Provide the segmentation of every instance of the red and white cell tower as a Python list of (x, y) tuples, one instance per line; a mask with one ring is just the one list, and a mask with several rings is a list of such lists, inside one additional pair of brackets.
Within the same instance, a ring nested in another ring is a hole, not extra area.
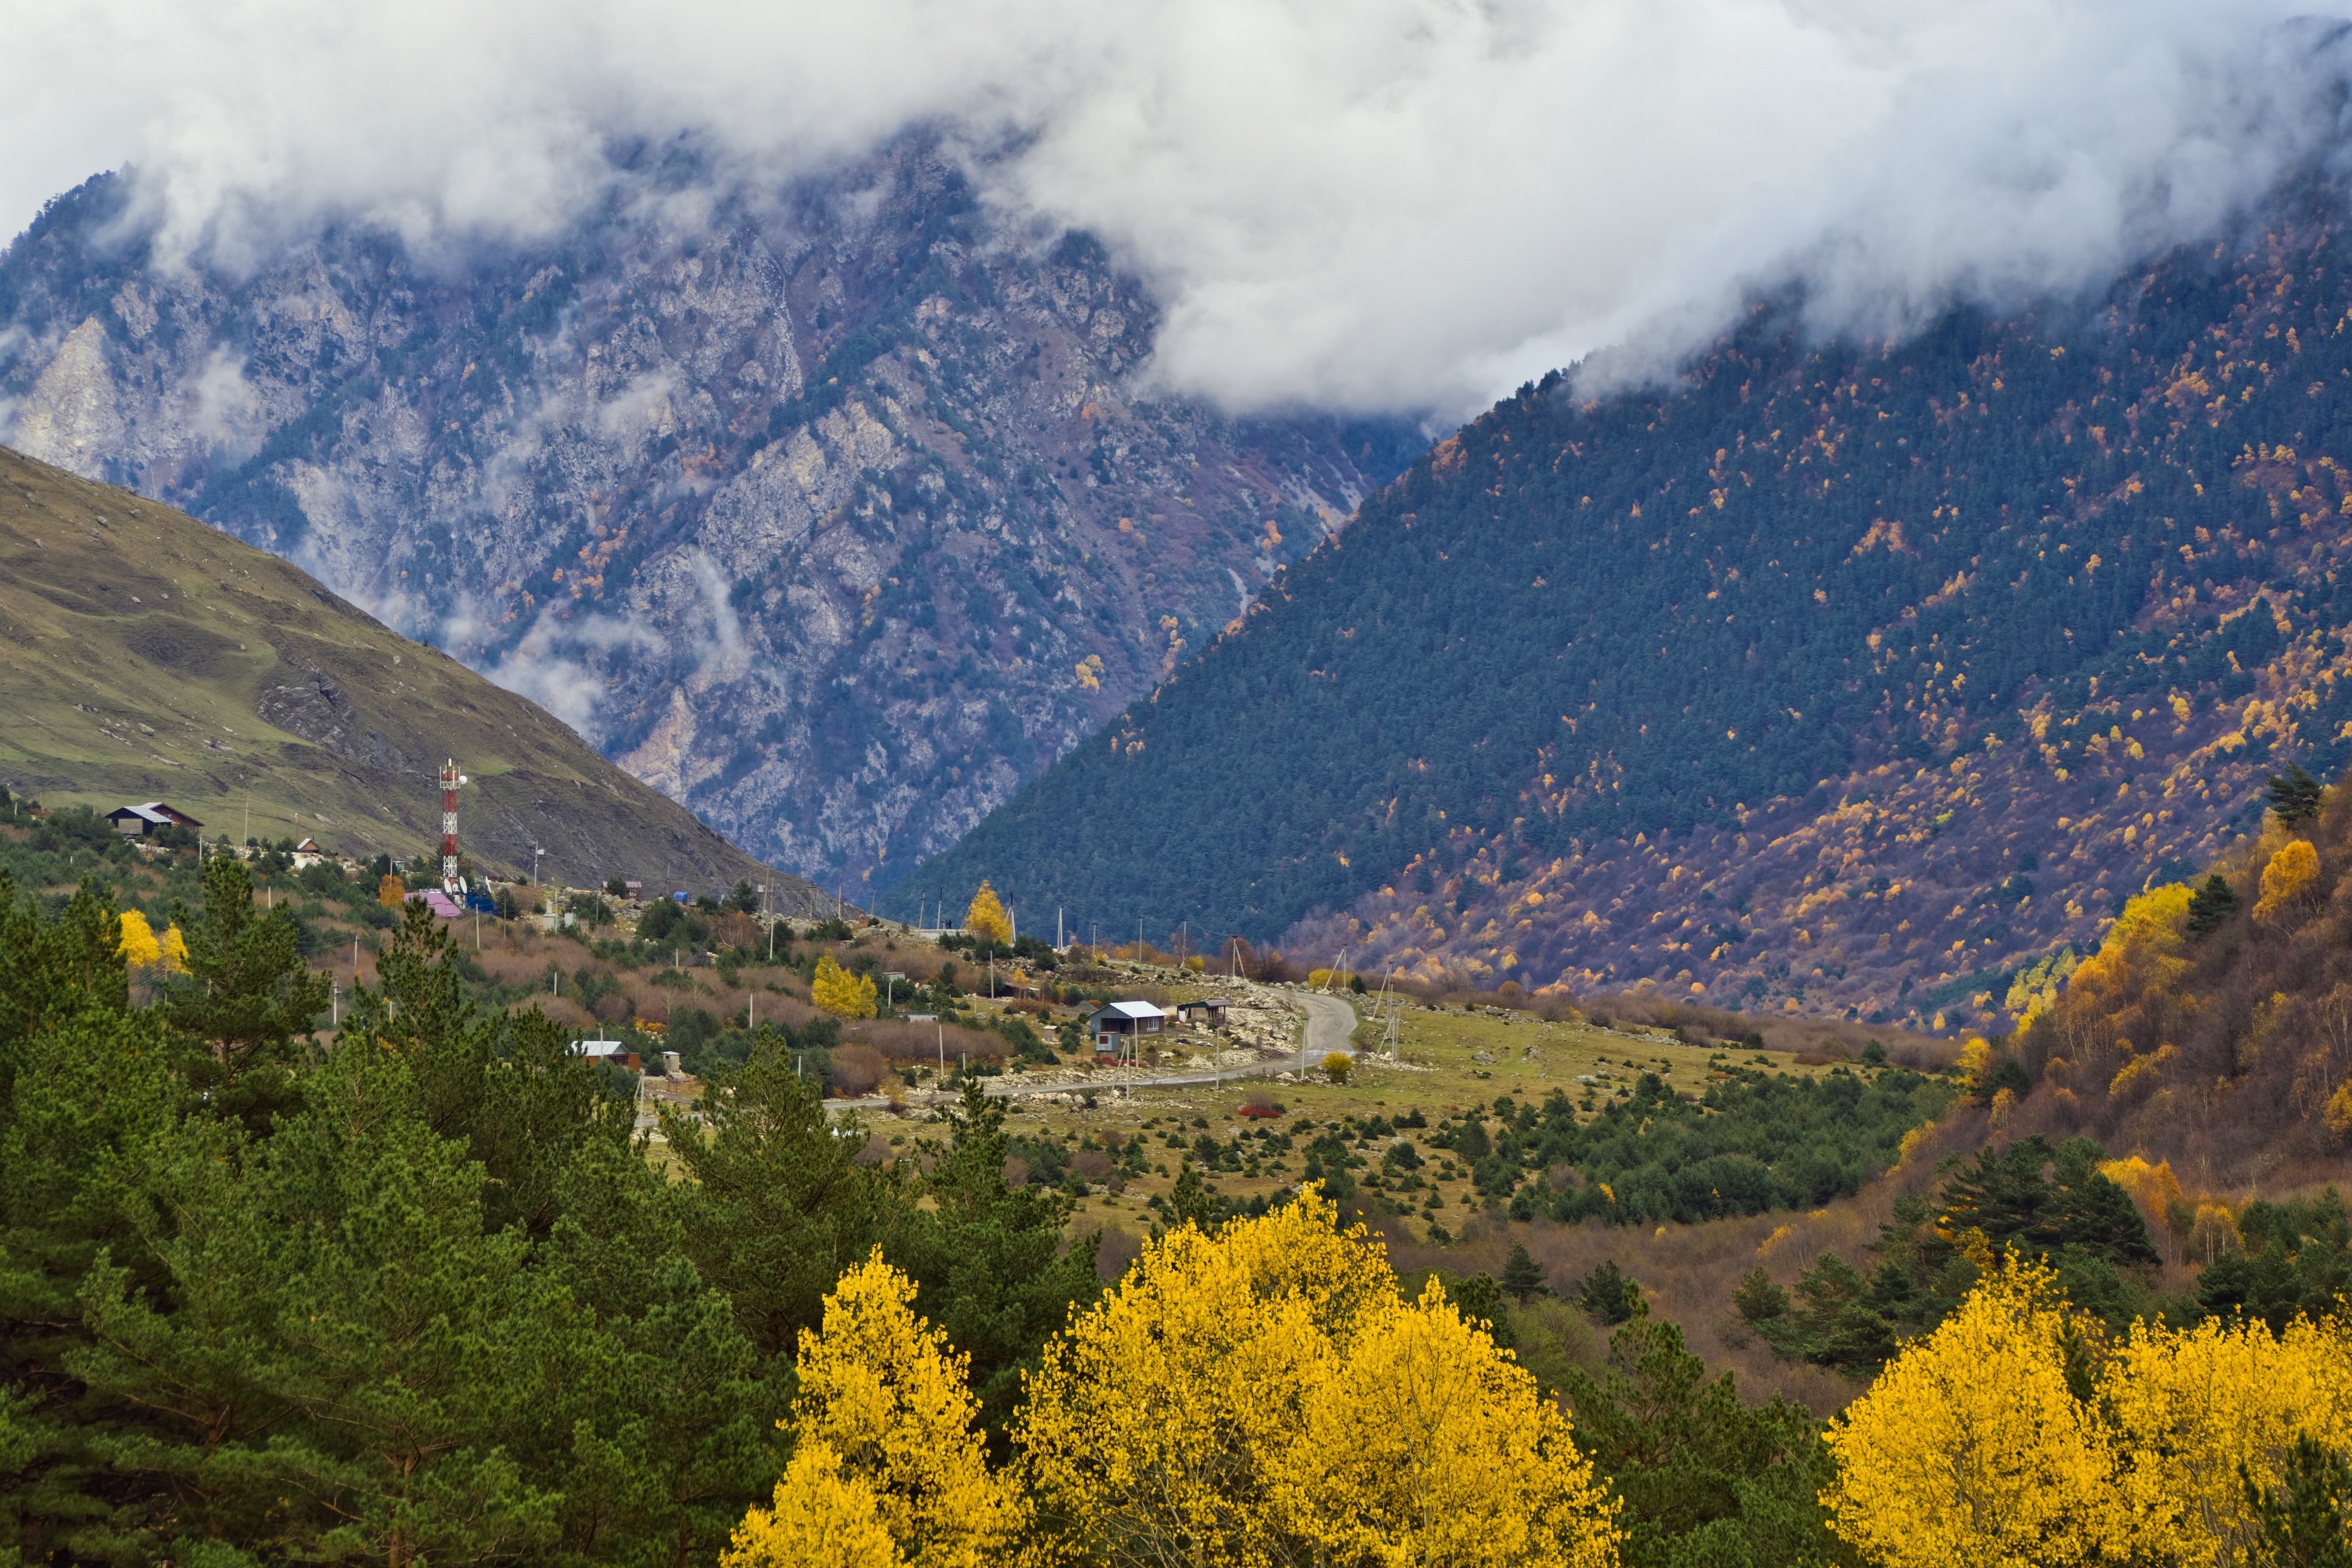
[(457, 789), (466, 779), (456, 769), (453, 759), (446, 759), (439, 776), (442, 796), (442, 860), (443, 891), (453, 897), (462, 895), (464, 891), (458, 873), (457, 821)]

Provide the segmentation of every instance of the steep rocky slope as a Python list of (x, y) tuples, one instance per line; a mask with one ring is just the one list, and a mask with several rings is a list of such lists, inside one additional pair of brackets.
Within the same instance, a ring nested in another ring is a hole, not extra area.
[(352, 601), (551, 707), (615, 759), (756, 853), (828, 883), (891, 875), (953, 838), (1234, 617), (1277, 567), (1312, 547), (1421, 445), (1403, 426), (1311, 420), (1240, 422), (1132, 389), (1156, 326), (1152, 302), (1084, 235), (1031, 235), (980, 209), (953, 154), (918, 138), (830, 178), (779, 193), (730, 186), (685, 150), (647, 152), (617, 177), (600, 208), (544, 250), (415, 256), (379, 231), (331, 227), (245, 268), (159, 263), (121, 179), (99, 179), (57, 203), (0, 260), (0, 434), (35, 456), (165, 499), (305, 567)]
[(460, 794), (461, 848), (482, 865), (579, 885), (621, 875), (700, 891), (721, 891), (741, 878), (768, 881), (782, 906), (814, 899), (806, 883), (777, 877), (671, 801), (601, 758), (560, 720), (435, 651), (401, 637), (290, 565), (132, 493), (77, 477), (0, 447), (0, 782), (52, 808), (80, 803), (100, 810), (161, 798), (204, 821), (210, 837), (315, 837), (345, 854), (433, 855), (441, 831), (436, 769), (453, 757), (474, 781)]
[(1712, 1001), (1948, 1028), (1989, 1026), (2088, 949), (2129, 893), (2189, 873), (2255, 821), (2263, 775), (2292, 758), (2330, 770), (2352, 732), (2352, 323), (2339, 193), (2310, 193), (2239, 240), (2170, 257), (2118, 281), (2110, 296), (1999, 321), (1963, 312), (1896, 346), (1812, 345), (1772, 307), (1696, 361), (1678, 390), (1577, 402), (1557, 377), (1496, 406), (1367, 503), (1354, 525), (1283, 578), (1244, 623), (993, 817), (921, 879), (964, 885), (985, 874), (1126, 931), (1141, 911), (1156, 935), (1189, 916), (1195, 942), (1224, 932), (1413, 969), (1590, 989), (1645, 985)]

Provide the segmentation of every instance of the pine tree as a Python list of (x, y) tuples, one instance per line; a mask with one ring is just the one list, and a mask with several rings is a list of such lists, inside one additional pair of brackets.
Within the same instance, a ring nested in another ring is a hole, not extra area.
[(2240, 902), (2220, 873), (2211, 873), (2189, 901), (2186, 929), (2190, 936), (2201, 937), (2219, 928), (2237, 908)]
[(299, 955), (297, 925), (289, 906), (257, 912), (253, 906), (251, 880), (245, 863), (223, 855), (205, 863), (203, 918), (193, 923), (184, 910), (174, 909), (173, 925), (189, 932), (186, 966), (195, 984), (173, 989), (162, 1008), (181, 1049), (178, 1067), (192, 1100), (215, 1115), (237, 1117), (257, 1131), (295, 1096), (296, 1039), (309, 1036), (315, 1018), (328, 1007), (330, 980), (307, 969)]
[(2293, 764), (2284, 776), (2271, 775), (2266, 778), (2265, 803), (2284, 825), (2291, 827), (2317, 817), (2323, 805), (2325, 788), (2299, 764)]
[(1523, 1242), (1514, 1241), (1501, 1281), (1502, 1289), (1522, 1303), (1532, 1296), (1549, 1296), (1551, 1291), (1544, 1270), (1533, 1259)]
[(920, 1188), (931, 1204), (919, 1212), (899, 1251), (921, 1289), (917, 1303), (970, 1361), (973, 1390), (990, 1429), (1003, 1432), (1018, 1396), (1024, 1370), (1033, 1368), (1044, 1342), (1066, 1322), (1073, 1304), (1086, 1304), (1100, 1291), (1094, 1270), (1099, 1230), (1066, 1244), (1064, 1231), (1076, 1201), (1040, 1184), (1008, 1186), (1003, 1175), (1010, 1145), (1004, 1130), (1006, 1102), (967, 1079), (960, 1102), (944, 1113), (950, 1136), (944, 1146), (928, 1140), (919, 1145), (932, 1167)]
[(1576, 1302), (1595, 1320), (1608, 1326), (1622, 1323), (1632, 1316), (1640, 1299), (1639, 1288), (1632, 1279), (1624, 1274), (1613, 1259), (1604, 1260), (1579, 1281)]
[(2240, 1479), (2260, 1530), (2260, 1545), (2252, 1560), (2263, 1568), (2352, 1568), (2352, 1468), (2343, 1453), (2328, 1449), (2307, 1433), (2299, 1434), (2287, 1458), (2282, 1483), (2265, 1489), (2242, 1460), (2239, 1468)]

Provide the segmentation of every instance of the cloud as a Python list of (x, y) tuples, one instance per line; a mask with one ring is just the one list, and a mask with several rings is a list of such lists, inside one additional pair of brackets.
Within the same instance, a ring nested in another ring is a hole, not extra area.
[[(670, 644), (658, 632), (636, 618), (595, 614), (569, 618), (553, 609), (542, 610), (516, 645), (481, 674), (501, 687), (524, 696), (555, 715), (593, 745), (602, 739), (600, 708), (608, 693), (606, 683), (582, 655), (624, 648), (667, 653)], [(443, 640), (459, 643), (480, 632), (485, 624), (472, 604), (462, 605), (442, 627)]]
[(1139, 0), (1115, 6), (1061, 0), (862, 0), (861, 5), (627, 0), (341, 7), (249, 0), (232, 7), (125, 6), (91, 0), (0, 0), (15, 57), (34, 61), (0, 110), (0, 206), (26, 217), (44, 196), (98, 168), (131, 162), (167, 248), (236, 261), (331, 213), (386, 225), (418, 246), (544, 236), (604, 189), (616, 152), (689, 134), (737, 177), (771, 183), (826, 167), (917, 121), (961, 127), (991, 198), (1014, 225), (1087, 226), (1150, 281), (1165, 311), (1154, 378), (1234, 405), (1455, 410), (1598, 348), (1633, 342), (1615, 372), (1649, 374), (1725, 320), (1744, 289), (1802, 280), (1819, 326), (1895, 330), (1958, 298), (2079, 287), (2160, 246), (2208, 232), (2281, 173), (2337, 141), (2344, 0)]

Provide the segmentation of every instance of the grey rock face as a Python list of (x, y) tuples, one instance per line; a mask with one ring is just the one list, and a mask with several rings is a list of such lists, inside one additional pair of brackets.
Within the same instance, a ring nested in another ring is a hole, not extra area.
[[(877, 888), (955, 837), (1235, 617), (1275, 568), (1311, 549), (1419, 444), (1401, 423), (1231, 420), (1202, 405), (1137, 390), (1157, 319), (1150, 298), (1085, 236), (1007, 233), (981, 209), (949, 156), (914, 141), (817, 186), (765, 194), (721, 186), (677, 159), (618, 177), (603, 208), (544, 250), (420, 257), (372, 230), (325, 229), (247, 273), (158, 267), (125, 224), (121, 182), (97, 180), (58, 204), (0, 259), (0, 438), (43, 460), (138, 488), (289, 558), (405, 633), (434, 643), (557, 712), (615, 760), (761, 857), (828, 883)], [(265, 695), (341, 747), (372, 743), (344, 728), (331, 691), (313, 685)]]

